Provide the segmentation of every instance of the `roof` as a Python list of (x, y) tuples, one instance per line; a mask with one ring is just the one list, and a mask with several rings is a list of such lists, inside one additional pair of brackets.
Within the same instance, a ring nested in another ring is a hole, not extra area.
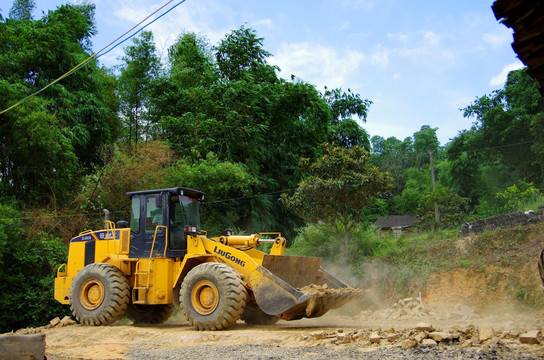
[(163, 192), (169, 192), (173, 194), (184, 194), (194, 198), (203, 199), (204, 197), (204, 192), (188, 188), (180, 187), (175, 188), (161, 189), (147, 190), (141, 191), (129, 192), (125, 195), (130, 198), (135, 195), (159, 194)]
[(540, 88), (540, 92), (544, 97), (544, 2), (532, 0), (496, 0), (491, 7), (497, 20), (514, 30), (512, 47), (517, 54), (519, 58), (528, 68), (527, 73), (538, 81)]
[(417, 226), (417, 222), (418, 218), (414, 215), (394, 215), (392, 216), (385, 216), (378, 219), (374, 224), (374, 226), (380, 228), (385, 229), (397, 227), (405, 228), (409, 227), (413, 227)]

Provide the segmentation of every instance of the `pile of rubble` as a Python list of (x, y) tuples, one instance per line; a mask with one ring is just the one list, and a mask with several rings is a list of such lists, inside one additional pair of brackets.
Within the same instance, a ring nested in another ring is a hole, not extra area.
[(51, 320), (49, 324), (47, 325), (35, 328), (25, 328), (17, 330), (15, 333), (20, 335), (33, 334), (41, 333), (44, 329), (49, 329), (58, 327), (62, 327), (76, 324), (76, 321), (72, 320), (69, 316), (65, 316), (62, 320), (58, 317), (57, 317)]
[(394, 329), (382, 330), (359, 329), (346, 332), (342, 329), (327, 331), (322, 330), (305, 335), (301, 338), (317, 346), (328, 343), (337, 345), (355, 343), (362, 346), (385, 345), (398, 346), (404, 349), (418, 347), (431, 347), (440, 345), (455, 344), (467, 348), (472, 347), (493, 346), (498, 344), (503, 346), (523, 344), (541, 344), (543, 336), (540, 330), (536, 330), (520, 333), (508, 331), (500, 332), (495, 330), (491, 327), (486, 327), (479, 329), (472, 325), (466, 326), (459, 326), (446, 330), (435, 329), (432, 325), (425, 323), (418, 323), (415, 327), (400, 331)]
[(355, 317), (359, 320), (412, 320), (416, 319), (441, 320), (452, 320), (464, 322), (482, 318), (481, 316), (468, 306), (460, 304), (454, 306), (446, 311), (437, 311), (424, 306), (420, 294), (419, 296), (402, 299), (388, 308), (374, 311), (369, 310), (363, 311)]

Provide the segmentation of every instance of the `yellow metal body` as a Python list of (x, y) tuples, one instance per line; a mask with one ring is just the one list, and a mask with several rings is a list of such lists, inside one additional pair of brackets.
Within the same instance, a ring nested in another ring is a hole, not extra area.
[[(55, 281), (55, 299), (64, 304), (69, 304), (70, 298), (70, 288), (75, 275), (88, 263), (107, 263), (119, 268), (128, 279), (132, 292), (132, 302), (136, 304), (152, 305), (157, 304), (171, 304), (177, 302), (177, 296), (175, 290), (189, 271), (197, 265), (206, 262), (222, 262), (234, 269), (241, 277), (248, 288), (252, 289), (261, 281), (263, 276), (261, 272), (257, 271), (262, 264), (265, 253), (255, 249), (260, 244), (261, 234), (255, 234), (244, 236), (232, 236), (209, 239), (204, 235), (187, 236), (187, 254), (182, 258), (167, 258), (163, 256), (157, 255), (146, 258), (129, 258), (130, 238), (130, 228), (117, 229), (112, 221), (106, 221), (107, 229), (83, 232), (71, 241), (69, 248), (68, 262), (59, 267)], [(272, 233), (278, 236), (274, 239), (265, 241), (273, 243), (270, 251), (270, 255), (284, 255), (285, 239), (278, 233)], [(94, 256), (90, 260), (85, 252), (90, 243), (94, 243)], [(167, 228), (163, 226), (156, 227), (151, 253), (152, 254), (159, 228)]]

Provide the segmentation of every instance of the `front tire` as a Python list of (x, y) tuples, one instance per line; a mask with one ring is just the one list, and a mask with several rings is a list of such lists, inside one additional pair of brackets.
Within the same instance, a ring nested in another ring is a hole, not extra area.
[(173, 304), (149, 305), (141, 305), (129, 303), (127, 309), (126, 314), (129, 319), (133, 321), (133, 324), (157, 324), (162, 323), (169, 319), (173, 312), (175, 308)]
[(225, 329), (235, 324), (242, 314), (247, 300), (247, 291), (239, 275), (231, 268), (225, 264), (217, 263), (204, 263), (197, 266), (190, 271), (183, 281), (180, 292), (180, 301), (181, 309), (191, 325), (198, 330), (220, 330)]
[(81, 323), (87, 325), (105, 325), (110, 324), (121, 318), (125, 314), (129, 301), (130, 293), (129, 282), (123, 273), (116, 267), (110, 264), (100, 263), (94, 263), (86, 266), (77, 273), (72, 283), (70, 291), (70, 308), (75, 318)]

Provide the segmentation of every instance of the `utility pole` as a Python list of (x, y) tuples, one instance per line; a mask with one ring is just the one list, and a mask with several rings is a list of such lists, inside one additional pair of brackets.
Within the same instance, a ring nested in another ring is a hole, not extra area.
[[(431, 172), (432, 177), (433, 191), (436, 191), (436, 186), (434, 169), (433, 160), (433, 155), (432, 151), (429, 151), (430, 160), (430, 164)], [(437, 201), (436, 200), (434, 204), (435, 210), (435, 220), (438, 224), (440, 221), (440, 214)]]

